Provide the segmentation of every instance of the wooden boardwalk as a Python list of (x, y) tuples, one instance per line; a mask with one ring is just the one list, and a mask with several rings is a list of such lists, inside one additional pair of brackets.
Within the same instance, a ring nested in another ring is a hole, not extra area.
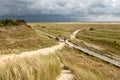
[[(64, 42), (64, 43), (68, 45), (66, 46), (69, 46), (79, 50), (87, 54), (98, 58), (102, 60), (112, 64), (120, 68), (120, 62), (105, 56), (101, 55), (97, 53), (87, 49), (76, 45), (72, 43), (67, 40), (65, 41), (60, 41), (63, 39), (60, 39), (59, 42)], [(71, 39), (73, 37), (74, 39), (75, 35), (81, 30), (77, 30), (71, 35)], [(55, 39), (56, 39), (56, 37), (52, 35), (46, 34), (47, 36), (52, 38)]]
[(112, 59), (108, 57), (101, 55), (92, 51), (81, 47), (67, 41), (66, 44), (70, 46), (83, 52), (87, 54), (98, 58), (105, 61), (110, 63), (118, 67), (120, 67), (120, 62)]

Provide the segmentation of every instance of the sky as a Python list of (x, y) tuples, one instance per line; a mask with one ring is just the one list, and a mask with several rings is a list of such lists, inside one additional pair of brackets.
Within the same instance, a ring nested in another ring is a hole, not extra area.
[(120, 0), (0, 0), (0, 19), (11, 18), (20, 19), (24, 19), (28, 21), (37, 21), (37, 22), (41, 21), (45, 22), (44, 21), (48, 22), (47, 21), (53, 22), (54, 21), (120, 21)]

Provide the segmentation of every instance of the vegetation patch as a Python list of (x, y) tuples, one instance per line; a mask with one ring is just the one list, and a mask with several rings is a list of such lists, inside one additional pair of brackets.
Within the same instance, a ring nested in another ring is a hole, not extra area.
[(93, 30), (95, 29), (91, 27), (90, 29), (89, 27), (89, 30)]
[(27, 25), (19, 25), (15, 26), (11, 25), (13, 26), (4, 26), (0, 27), (0, 47), (1, 45), (0, 50), (0, 54), (16, 54), (21, 52), (26, 51), (34, 50), (42, 48), (49, 47), (56, 44), (56, 42), (45, 35), (43, 33), (39, 32), (38, 32), (32, 28)]
[(120, 69), (110, 64), (100, 60), (100, 59), (90, 56), (87, 55), (82, 52), (79, 51), (72, 48), (65, 47), (62, 51), (58, 52), (58, 54), (57, 54), (60, 58), (62, 62), (63, 63), (73, 72), (75, 76), (75, 80), (117, 80), (120, 78), (119, 74), (120, 76)]
[(0, 80), (56, 80), (56, 75), (57, 77), (60, 73), (60, 64), (56, 56), (57, 55), (52, 54), (48, 55), (44, 55), (36, 54), (38, 55), (34, 55), (30, 57), (16, 57), (13, 59), (11, 59), (1, 63), (0, 66)]
[(4, 20), (0, 20), (0, 27), (7, 26), (13, 26), (22, 25), (26, 25), (26, 21), (24, 20), (20, 20), (10, 19), (6, 19)]
[(119, 52), (120, 54), (120, 36), (118, 36), (120, 33), (120, 29), (119, 24), (114, 25), (116, 24), (114, 24), (108, 25), (98, 24), (101, 25), (100, 27), (96, 26), (93, 27), (97, 29), (90, 31), (86, 29), (87, 30), (83, 30), (78, 33), (76, 37), (77, 37), (77, 39), (86, 41), (87, 42), (95, 44), (100, 46), (104, 48), (105, 50), (111, 52), (109, 53), (113, 53), (119, 55), (120, 55)]
[(77, 25), (79, 24), (74, 25), (76, 24), (61, 24), (57, 23), (59, 24), (55, 23), (27, 23), (30, 25), (35, 29), (48, 33), (52, 35), (55, 35), (56, 37), (63, 38), (69, 38), (72, 33), (73, 32), (81, 27)]

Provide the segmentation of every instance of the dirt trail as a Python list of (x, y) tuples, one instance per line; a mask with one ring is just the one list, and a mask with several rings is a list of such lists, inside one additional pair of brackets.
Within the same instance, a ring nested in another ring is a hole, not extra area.
[[(99, 54), (87, 49), (80, 46), (78, 46), (74, 44), (70, 43), (72, 42), (67, 41), (66, 44), (68, 44), (68, 45), (77, 49), (88, 54), (92, 56), (94, 56), (105, 61), (110, 63), (118, 67), (120, 67), (120, 62), (105, 56)], [(77, 31), (72, 34), (74, 35), (71, 35), (71, 39), (74, 38), (75, 38), (75, 34), (78, 34), (76, 33), (80, 31), (81, 30), (77, 30)], [(92, 44), (92, 45), (86, 42), (86, 44), (90, 46), (94, 46), (96, 49), (96, 46)], [(99, 47), (99, 49), (100, 49), (100, 48)], [(115, 56), (114, 55), (114, 57), (115, 57)]]
[[(30, 57), (37, 54), (48, 55), (50, 53), (54, 53), (56, 50), (61, 49), (64, 47), (65, 43), (66, 42), (60, 42), (59, 44), (52, 47), (45, 48), (43, 49), (39, 49), (34, 51), (22, 52), (21, 54), (17, 54), (3, 55), (0, 56), (0, 62), (1, 64), (9, 60), (11, 60), (17, 57), (17, 58), (26, 57)], [(57, 80), (73, 80), (74, 79), (74, 75), (71, 71), (64, 68), (64, 64), (61, 63), (61, 73), (57, 78)], [(75, 38), (75, 35), (78, 34), (76, 33), (80, 31), (78, 30), (72, 33), (74, 34), (71, 34), (71, 38)], [(54, 40), (55, 37), (51, 35), (47, 34), (47, 35), (52, 37)]]
[(70, 36), (71, 39), (73, 39), (77, 36), (75, 35), (82, 29), (78, 30), (77, 30), (73, 32)]
[(22, 53), (17, 55), (17, 54), (3, 55), (0, 56), (0, 63), (4, 62), (8, 60), (13, 59), (16, 57), (28, 57), (38, 54), (46, 55), (50, 53), (54, 53), (56, 50), (61, 49), (62, 49), (65, 44), (63, 43), (59, 43), (59, 44), (52, 47), (45, 48), (43, 49), (39, 49), (34, 51), (22, 52)]
[[(97, 48), (95, 49), (101, 50), (105, 50), (99, 46), (89, 43), (85, 42), (86, 41), (75, 39), (82, 42), (86, 45), (90, 47)], [(75, 30), (77, 31), (73, 32), (73, 34), (71, 34), (70, 38), (73, 39), (77, 38), (76, 37), (76, 34), (80, 31), (84, 29), (78, 29), (80, 30)]]
[(86, 42), (82, 40), (76, 39), (77, 40), (83, 42), (86, 46), (94, 48), (100, 50), (105, 50), (105, 49), (99, 46)]
[[(64, 68), (66, 66), (63, 63), (61, 63), (61, 74), (58, 76), (57, 80), (73, 80), (75, 76), (74, 75), (70, 70)], [(75, 31), (70, 35), (70, 39), (74, 39), (76, 35), (80, 30), (77, 30)], [(73, 45), (71, 43), (68, 42), (68, 40), (66, 41), (66, 43), (69, 43), (69, 45), (70, 47), (73, 47)], [(59, 61), (61, 60), (58, 57)], [(71, 45), (70, 44), (71, 44)]]
[(62, 75), (61, 73), (59, 77), (57, 80), (73, 80), (74, 79), (74, 75), (72, 74), (70, 70), (62, 70), (62, 73), (61, 71)]
[(73, 80), (74, 78), (74, 74), (69, 70), (65, 68), (65, 66), (61, 61), (59, 57), (58, 58), (59, 62), (60, 60), (61, 70), (61, 74), (58, 76), (56, 80)]

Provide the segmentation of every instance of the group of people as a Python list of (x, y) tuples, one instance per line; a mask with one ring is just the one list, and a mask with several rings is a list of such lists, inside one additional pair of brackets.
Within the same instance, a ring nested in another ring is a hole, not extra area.
[(62, 39), (56, 37), (55, 40), (58, 41), (62, 42), (66, 42), (67, 39), (66, 38)]

